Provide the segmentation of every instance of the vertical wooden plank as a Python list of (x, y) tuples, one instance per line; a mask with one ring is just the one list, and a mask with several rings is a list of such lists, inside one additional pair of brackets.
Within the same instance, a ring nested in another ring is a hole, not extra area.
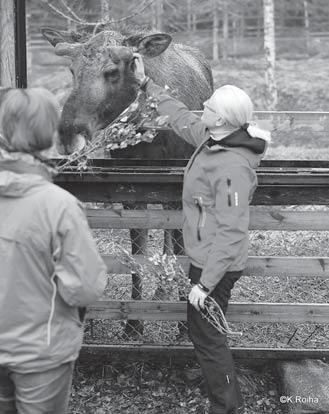
[(15, 21), (14, 0), (0, 0), (0, 85), (4, 87), (16, 87), (15, 64)]

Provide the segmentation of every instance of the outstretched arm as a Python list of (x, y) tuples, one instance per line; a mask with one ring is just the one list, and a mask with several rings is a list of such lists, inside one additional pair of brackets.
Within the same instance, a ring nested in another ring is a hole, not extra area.
[(155, 83), (145, 75), (144, 65), (141, 55), (135, 53), (135, 77), (139, 80), (141, 87), (147, 94), (147, 95), (155, 97), (158, 101), (157, 112), (161, 115), (165, 115), (169, 117), (169, 122), (174, 132), (190, 144), (197, 147), (209, 137), (209, 132), (206, 126), (198, 116), (189, 111), (185, 104), (169, 95), (166, 90)]

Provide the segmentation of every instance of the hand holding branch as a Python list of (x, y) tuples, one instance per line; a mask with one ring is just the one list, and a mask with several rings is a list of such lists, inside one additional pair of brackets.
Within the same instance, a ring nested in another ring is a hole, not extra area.
[(194, 285), (189, 294), (189, 298), (188, 296), (189, 301), (194, 308), (199, 311), (200, 311), (200, 307), (202, 309), (204, 309), (205, 305), (204, 303), (206, 298), (208, 295), (199, 288), (198, 285)]
[(135, 69), (134, 71), (136, 78), (139, 82), (141, 85), (145, 80), (146, 76), (145, 73), (145, 69), (143, 59), (140, 53), (134, 53), (134, 57)]

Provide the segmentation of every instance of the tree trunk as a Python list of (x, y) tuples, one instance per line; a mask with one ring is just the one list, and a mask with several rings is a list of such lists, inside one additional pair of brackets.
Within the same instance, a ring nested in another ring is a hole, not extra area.
[(222, 48), (222, 55), (223, 59), (227, 59), (228, 57), (228, 52), (229, 44), (228, 46), (229, 38), (229, 22), (228, 5), (227, 0), (224, 0), (223, 5), (223, 20), (222, 33), (223, 37)]
[(262, 25), (262, 20), (260, 16), (257, 16), (257, 20), (256, 37), (258, 41), (259, 41), (261, 37)]
[(275, 78), (275, 34), (274, 11), (274, 5), (273, 0), (263, 0), (264, 22), (264, 41), (265, 63), (266, 64), (265, 73), (266, 94), (267, 108), (269, 110), (275, 110), (277, 105), (277, 90)]
[(31, 24), (29, 23), (33, 21), (32, 16), (32, 9), (31, 12), (26, 15), (26, 53), (27, 73), (30, 74), (32, 69), (33, 61), (32, 44), (31, 39), (32, 41), (31, 29)]
[(218, 39), (219, 24), (218, 11), (218, 5), (217, 0), (213, 0), (213, 48), (213, 60), (218, 62), (219, 58)]
[(307, 54), (309, 54), (310, 48), (310, 40), (309, 15), (308, 4), (308, 0), (304, 0), (303, 2), (304, 8), (304, 22), (305, 28), (306, 44)]
[(192, 0), (187, 0), (187, 30), (190, 32), (192, 28)]
[(157, 20), (156, 26), (158, 31), (163, 31), (163, 0), (156, 0), (156, 22)]
[(0, 0), (0, 29), (1, 27), (0, 36), (0, 85), (4, 87), (16, 87), (16, 78), (15, 74), (16, 70), (15, 65), (15, 26), (14, 5), (13, 1), (4, 0)]
[(102, 20), (109, 21), (111, 17), (110, 16), (110, 0), (101, 0), (101, 18)]
[(232, 42), (233, 42), (232, 46), (233, 52), (233, 56), (236, 57), (237, 53), (237, 42), (238, 44), (237, 37), (238, 36), (237, 29), (237, 18), (238, 17), (234, 16), (232, 22)]
[(152, 30), (157, 30), (157, 7), (156, 3), (152, 3), (151, 8), (152, 8), (151, 17), (151, 24)]
[(243, 7), (241, 15), (240, 26), (240, 37), (241, 41), (244, 39), (245, 35), (245, 25), (246, 27), (245, 23), (244, 12), (244, 7)]
[(197, 17), (195, 12), (193, 12), (192, 17), (192, 28), (193, 32), (196, 32), (197, 26)]

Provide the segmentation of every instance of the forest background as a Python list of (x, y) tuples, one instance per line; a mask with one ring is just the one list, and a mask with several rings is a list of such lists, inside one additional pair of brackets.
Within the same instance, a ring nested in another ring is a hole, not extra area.
[[(51, 90), (63, 105), (71, 86), (71, 77), (68, 59), (55, 56), (53, 48), (42, 36), (40, 30), (41, 26), (49, 26), (71, 30), (94, 29), (94, 23), (106, 23), (114, 21), (123, 24), (143, 26), (157, 31), (170, 33), (175, 41), (198, 47), (211, 62), (215, 87), (225, 84), (234, 84), (244, 89), (251, 97), (257, 110), (302, 111), (329, 111), (329, 2), (325, 0), (123, 0), (71, 0), (27, 0), (28, 33), (27, 37), (28, 79), (29, 86), (43, 86)], [(283, 139), (275, 140), (268, 154), (269, 158), (329, 158), (326, 141), (310, 138), (308, 133), (301, 133), (297, 141), (288, 135)]]
[[(55, 57), (51, 48), (41, 36), (40, 27), (46, 25), (78, 30), (87, 22), (116, 21), (132, 25), (140, 25), (171, 34), (175, 41), (192, 45), (200, 48), (212, 64), (216, 86), (227, 83), (232, 83), (245, 89), (252, 97), (258, 110), (274, 109), (281, 110), (303, 110), (324, 111), (329, 109), (328, 87), (329, 27), (329, 2), (325, 0), (218, 0), (145, 0), (141, 1), (133, 0), (109, 1), (75, 0), (68, 2), (61, 0), (44, 1), (40, 0), (27, 0), (29, 81), (30, 86), (43, 84), (61, 97), (70, 82), (69, 70), (63, 70), (63, 65), (67, 64), (66, 60)], [(265, 73), (268, 66), (264, 44), (264, 19), (270, 12), (268, 25), (274, 36), (273, 41), (275, 65), (275, 79), (278, 97), (273, 106), (273, 97), (267, 95), (265, 80)]]

